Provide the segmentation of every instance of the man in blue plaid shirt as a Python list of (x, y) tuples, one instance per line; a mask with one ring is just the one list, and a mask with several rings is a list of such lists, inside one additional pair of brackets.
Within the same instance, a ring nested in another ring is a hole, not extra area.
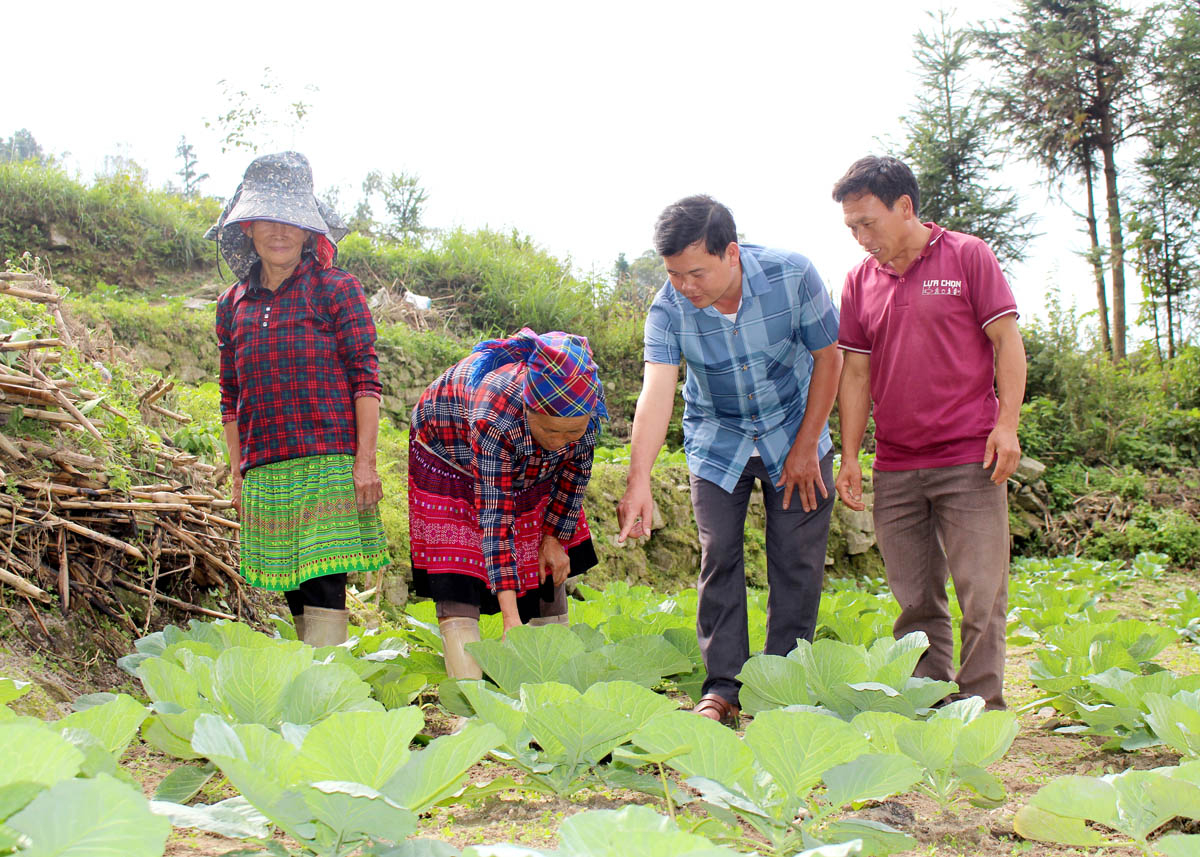
[(708, 196), (691, 196), (666, 208), (655, 225), (655, 248), (664, 260), (669, 280), (655, 296), (645, 324), (644, 381), (635, 414), (627, 489), (618, 507), (620, 538), (649, 536), (653, 512), (650, 472), (668, 430), (681, 359), (687, 361), (683, 426), (693, 505), (702, 547), (697, 632), (708, 675), (695, 712), (736, 727), (739, 717), (737, 676), (749, 655), (743, 549), (744, 520), (754, 482), (761, 483), (767, 518), (766, 543), (769, 592), (766, 654), (786, 655), (801, 637), (811, 641), (816, 623), (833, 498), (832, 449), (827, 420), (835, 398), (842, 360), (837, 344), (839, 316), (812, 263), (800, 254), (739, 243), (730, 210)]

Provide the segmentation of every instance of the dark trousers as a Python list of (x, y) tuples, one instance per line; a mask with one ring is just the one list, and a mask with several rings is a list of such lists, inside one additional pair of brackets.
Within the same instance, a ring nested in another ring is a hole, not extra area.
[(283, 592), (293, 617), (303, 615), (305, 606), (309, 606), (337, 610), (345, 610), (347, 573), (334, 573), (310, 579), (301, 583), (298, 589)]
[[(1005, 709), (1003, 690), (1006, 644), (1007, 594), (1010, 550), (1006, 486), (991, 484), (989, 471), (974, 463), (955, 466), (892, 472), (874, 471), (874, 522), (889, 584), (902, 610), (893, 630), (897, 638), (914, 631), (924, 631), (931, 642), (914, 672), (918, 676), (957, 681), (961, 696), (981, 695), (989, 709)], [(954, 641), (946, 584), (948, 576), (953, 579), (962, 614), (961, 665), (956, 674), (953, 665)]]
[(699, 580), (698, 639), (708, 675), (702, 692), (715, 693), (737, 705), (740, 683), (735, 678), (749, 656), (744, 556), (744, 527), (749, 498), (756, 480), (761, 483), (766, 514), (766, 554), (769, 591), (766, 654), (785, 655), (795, 647), (798, 637), (811, 641), (816, 627), (834, 493), (832, 467), (832, 451), (821, 462), (821, 474), (829, 496), (823, 499), (817, 492), (818, 508), (805, 513), (794, 490), (788, 511), (782, 508), (784, 492), (775, 488), (760, 457), (752, 457), (731, 494), (707, 480), (691, 475), (691, 495), (701, 543), (701, 568)]

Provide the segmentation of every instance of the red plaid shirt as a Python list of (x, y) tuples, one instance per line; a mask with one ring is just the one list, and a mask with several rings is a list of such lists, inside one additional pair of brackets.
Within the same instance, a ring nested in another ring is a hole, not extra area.
[(540, 482), (555, 480), (542, 530), (566, 543), (574, 533), (591, 473), (599, 423), (594, 419), (580, 440), (554, 451), (545, 450), (533, 439), (523, 414), (524, 364), (509, 364), (487, 374), (477, 388), (468, 384), (471, 364), (481, 355), (473, 354), (447, 370), (424, 392), (414, 409), (409, 433), (441, 457), (474, 475), (482, 549), (492, 591), (520, 589), (514, 550), (515, 495)]
[(356, 278), (337, 268), (321, 270), (307, 253), (294, 273), (273, 292), (260, 285), (257, 265), (248, 279), (228, 289), (217, 301), (216, 330), (219, 348), (222, 422), (238, 422), (242, 472), (270, 462), (327, 454), (355, 454), (357, 446), (354, 400), (365, 395), (380, 397), (377, 359), (374, 347), (376, 331), (362, 288)]

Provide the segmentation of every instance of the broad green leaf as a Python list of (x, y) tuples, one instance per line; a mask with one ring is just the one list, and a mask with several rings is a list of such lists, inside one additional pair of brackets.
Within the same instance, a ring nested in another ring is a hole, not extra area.
[(418, 697), (428, 684), (425, 674), (411, 673), (406, 673), (399, 678), (375, 685), (375, 695), (384, 706), (389, 709), (406, 707)]
[(771, 774), (775, 782), (789, 798), (805, 798), (810, 790), (820, 782), (822, 773), (832, 767), (852, 760), (869, 751), (868, 743), (854, 726), (830, 716), (816, 713), (775, 710), (761, 713), (746, 728), (744, 742), (752, 751), (760, 767)]
[(897, 726), (895, 734), (897, 745), (901, 752), (916, 762), (928, 771), (936, 773), (950, 768), (959, 736), (965, 727), (960, 720), (949, 718), (944, 718), (925, 721), (911, 721)]
[(694, 622), (689, 627), (673, 628), (668, 629), (663, 632), (663, 637), (691, 661), (694, 667), (703, 667), (703, 660), (697, 635), (694, 628)]
[(1115, 830), (1121, 830), (1123, 825), (1118, 806), (1118, 792), (1111, 782), (1101, 779), (1079, 776), (1067, 776), (1053, 780), (1038, 791), (1030, 801), (1030, 805), (1058, 816), (1095, 821)]
[(43, 784), (32, 782), (11, 782), (6, 785), (0, 787), (0, 821), (7, 818), (26, 806), (35, 797), (47, 787)]
[(32, 683), (17, 680), (9, 678), (0, 678), (0, 705), (5, 705), (22, 696), (30, 691), (32, 687)]
[(23, 834), (8, 827), (4, 824), (0, 822), (0, 853), (7, 853), (28, 847), (30, 843), (29, 839)]
[(646, 678), (636, 672), (619, 668), (609, 659), (609, 653), (613, 647), (607, 646), (602, 649), (586, 652), (571, 659), (559, 672), (558, 681), (571, 686), (581, 693), (595, 684), (618, 679), (631, 680)]
[(1104, 845), (1109, 841), (1097, 831), (1087, 826), (1083, 818), (1062, 816), (1028, 803), (1018, 811), (1014, 818), (1014, 830), (1025, 839), (1057, 843), (1080, 847), (1095, 847)]
[(978, 796), (973, 802), (979, 805), (993, 806), (1001, 804), (1005, 797), (1005, 789), (1003, 783), (984, 768), (968, 764), (959, 764), (954, 766), (953, 773), (963, 784), (975, 791)]
[(461, 852), (448, 843), (437, 840), (423, 839), (410, 839), (396, 845), (395, 847), (373, 852), (374, 857), (461, 857)]
[(525, 728), (525, 712), (519, 709), (519, 703), (507, 696), (492, 690), (489, 683), (481, 680), (469, 681), (462, 680), (456, 685), (469, 701), (476, 714), (484, 721), (500, 728), (505, 737), (505, 744), (510, 750), (519, 751), (529, 742), (529, 736)]
[(310, 667), (297, 675), (286, 688), (282, 698), (281, 719), (285, 722), (300, 724), (316, 723), (336, 712), (357, 711), (381, 711), (383, 707), (381, 703), (370, 698), (372, 688), (368, 683), (360, 679), (353, 670), (343, 664), (318, 664)]
[(985, 768), (1002, 758), (1009, 749), (1019, 730), (1019, 724), (1014, 713), (1006, 711), (987, 711), (964, 726), (954, 751), (955, 762)]
[(296, 790), (297, 750), (278, 734), (259, 724), (232, 726), (216, 715), (207, 714), (197, 718), (192, 742), (196, 750), (211, 759), (243, 796), (284, 830), (299, 839), (310, 839), (312, 834), (303, 828), (311, 820), (311, 813)]
[(902, 756), (875, 754), (861, 755), (851, 762), (836, 766), (824, 772), (823, 778), (827, 788), (824, 798), (833, 809), (870, 800), (881, 801), (897, 794), (905, 792), (922, 778), (922, 770), (914, 761)]
[[(751, 798), (720, 783), (705, 777), (693, 776), (685, 781), (686, 785), (700, 792), (702, 801), (710, 805), (710, 814), (722, 821), (720, 813), (712, 812), (712, 808), (727, 810), (738, 815), (772, 819), (770, 808), (758, 804)], [(730, 815), (728, 821), (736, 825), (736, 816)]]
[(572, 624), (568, 626), (570, 631), (576, 635), (583, 643), (587, 652), (594, 651), (605, 646), (608, 642), (601, 631), (591, 625), (580, 622), (573, 619)]
[(1168, 834), (1154, 842), (1154, 848), (1167, 857), (1200, 857), (1200, 834)]
[(193, 709), (174, 714), (161, 713), (150, 716), (143, 722), (142, 737), (148, 744), (171, 756), (182, 759), (191, 759), (200, 758), (203, 754), (197, 753), (193, 748), (191, 742), (193, 728), (197, 718), (208, 712), (203, 709)]
[(566, 627), (559, 625), (549, 625), (540, 627), (522, 626), (508, 630), (505, 643), (489, 641), (468, 644), (467, 649), (479, 662), (483, 670), (507, 693), (514, 696), (522, 683), (536, 683), (557, 680), (559, 673), (572, 658), (585, 652), (584, 643)]
[(532, 712), (542, 708), (580, 699), (583, 693), (568, 685), (563, 683), (551, 681), (546, 681), (522, 686), (519, 694), (519, 698), (526, 712)]
[(237, 647), (225, 650), (217, 659), (213, 674), (214, 703), (220, 705), (226, 713), (239, 723), (254, 723), (276, 728), (281, 720), (285, 692), (291, 682), (312, 663), (312, 649), (304, 646), (288, 652), (282, 645), (258, 648)]
[(833, 686), (820, 700), (821, 704), (833, 711), (846, 720), (850, 720), (859, 713), (865, 711), (881, 711), (897, 713), (911, 720), (918, 715), (912, 703), (897, 690), (883, 682), (871, 682), (857, 682)]
[(1200, 693), (1191, 694), (1184, 692), (1171, 698), (1159, 693), (1147, 693), (1143, 700), (1149, 711), (1145, 721), (1158, 737), (1186, 757), (1200, 757)]
[(144, 706), (128, 695), (122, 693), (108, 702), (70, 714), (55, 723), (55, 727), (84, 729), (96, 737), (108, 753), (118, 757), (124, 753), (149, 713)]
[(1118, 796), (1118, 804), (1121, 823), (1112, 827), (1140, 841), (1167, 821), (1177, 816), (1185, 818), (1200, 818), (1200, 788), (1184, 781), (1167, 777), (1155, 771), (1128, 770), (1121, 774), (1108, 777)]
[(420, 709), (408, 707), (384, 712), (343, 712), (332, 715), (313, 726), (304, 738), (296, 773), (298, 778), (312, 782), (322, 780), (358, 782), (380, 791), (410, 758), (409, 745), (413, 737), (425, 724)]
[(743, 711), (750, 715), (776, 708), (798, 704), (811, 705), (814, 701), (808, 690), (807, 674), (803, 665), (794, 658), (764, 654), (754, 656), (747, 660), (737, 678), (744, 684), (739, 695)]
[(941, 700), (954, 693), (959, 689), (956, 683), (949, 681), (940, 681), (925, 677), (911, 677), (902, 685), (901, 694), (911, 705), (916, 710), (929, 708)]
[(880, 712), (868, 711), (857, 715), (851, 723), (868, 740), (872, 749), (879, 753), (890, 754), (897, 754), (901, 753), (897, 734), (898, 730), (909, 722), (908, 718), (892, 712)]
[(63, 737), (50, 728), (41, 725), (15, 723), (0, 726), (0, 757), (4, 762), (0, 767), (0, 786), (25, 782), (50, 786), (75, 776), (79, 771), (85, 760), (84, 754)]
[(690, 712), (676, 711), (657, 716), (634, 734), (632, 743), (651, 753), (671, 753), (682, 747), (690, 747), (690, 751), (672, 758), (667, 764), (687, 777), (703, 777), (746, 792), (752, 790), (755, 774), (754, 753), (732, 731), (717, 722)]
[(911, 836), (882, 823), (865, 819), (845, 818), (826, 824), (821, 833), (822, 838), (836, 841), (857, 840), (863, 843), (863, 853), (880, 857), (896, 853), (908, 851), (917, 847), (917, 840)]
[(816, 701), (824, 704), (834, 688), (850, 683), (866, 681), (870, 678), (866, 650), (861, 646), (854, 646), (828, 639), (823, 639), (811, 644), (806, 641), (798, 641), (797, 647), (786, 656), (799, 662), (805, 669), (810, 690)]
[(928, 636), (922, 631), (915, 631), (898, 640), (892, 639), (881, 639), (872, 644), (867, 654), (868, 674), (871, 680), (886, 684), (895, 689), (900, 690), (912, 675), (921, 656), (929, 647)]
[(412, 755), (409, 761), (379, 790), (396, 803), (419, 814), (461, 788), (469, 769), (504, 740), (504, 733), (492, 724), (471, 722), (458, 733), (437, 738), (425, 749)]
[(638, 857), (675, 857), (679, 855), (691, 855), (697, 857), (733, 856), (735, 852), (716, 847), (707, 838), (681, 831), (674, 822), (645, 806), (630, 805), (618, 810), (595, 810), (577, 814), (565, 819), (559, 830), (559, 854), (565, 857), (628, 857), (633, 846)]
[(622, 715), (628, 719), (630, 732), (637, 730), (656, 717), (677, 709), (679, 705), (669, 698), (628, 681), (609, 681), (593, 685), (587, 689), (582, 698), (585, 703), (599, 710), (604, 710)]
[(203, 766), (189, 765), (181, 765), (172, 770), (159, 784), (154, 793), (153, 799), (167, 803), (185, 804), (193, 798), (215, 773), (215, 766), (208, 764)]
[(625, 638), (617, 643), (608, 654), (611, 661), (619, 668), (646, 676), (648, 680), (640, 683), (652, 684), (660, 678), (672, 675), (690, 673), (693, 668), (692, 662), (661, 635), (643, 635)]
[(175, 703), (185, 709), (198, 707), (201, 701), (197, 681), (179, 666), (162, 658), (150, 658), (142, 663), (137, 669), (137, 675), (150, 699), (155, 702), (166, 701)]
[(248, 838), (265, 839), (271, 837), (271, 827), (269, 819), (259, 811), (241, 795), (210, 805), (203, 804), (188, 806), (175, 802), (157, 799), (151, 801), (150, 808), (154, 813), (168, 818), (174, 827), (198, 829), (228, 837), (243, 839)]
[(22, 857), (66, 857), (162, 857), (171, 826), (168, 819), (152, 814), (143, 795), (105, 775), (92, 779), (72, 779), (61, 782), (41, 794), (19, 813), (6, 821), (7, 826), (29, 837), (32, 846), (21, 852)]
[(359, 783), (330, 781), (321, 781), (303, 790), (305, 801), (316, 819), (330, 828), (339, 842), (351, 842), (369, 835), (393, 842), (404, 840), (416, 830), (417, 818), (415, 814), (391, 801), (384, 795)]
[(569, 764), (594, 763), (611, 751), (616, 745), (628, 739), (634, 730), (631, 719), (619, 712), (594, 708), (582, 696), (568, 701), (539, 707), (529, 711), (526, 717), (526, 725), (538, 743), (549, 756), (564, 756)]

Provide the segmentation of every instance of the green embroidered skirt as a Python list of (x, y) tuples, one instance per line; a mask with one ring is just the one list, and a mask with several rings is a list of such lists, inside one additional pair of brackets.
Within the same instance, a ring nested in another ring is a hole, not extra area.
[(353, 457), (348, 455), (321, 455), (277, 462), (249, 469), (243, 478), (240, 542), (240, 570), (245, 580), (253, 586), (273, 590), (295, 590), (306, 580), (334, 573), (375, 571), (390, 563), (377, 505), (361, 512), (357, 509), (352, 471)]

